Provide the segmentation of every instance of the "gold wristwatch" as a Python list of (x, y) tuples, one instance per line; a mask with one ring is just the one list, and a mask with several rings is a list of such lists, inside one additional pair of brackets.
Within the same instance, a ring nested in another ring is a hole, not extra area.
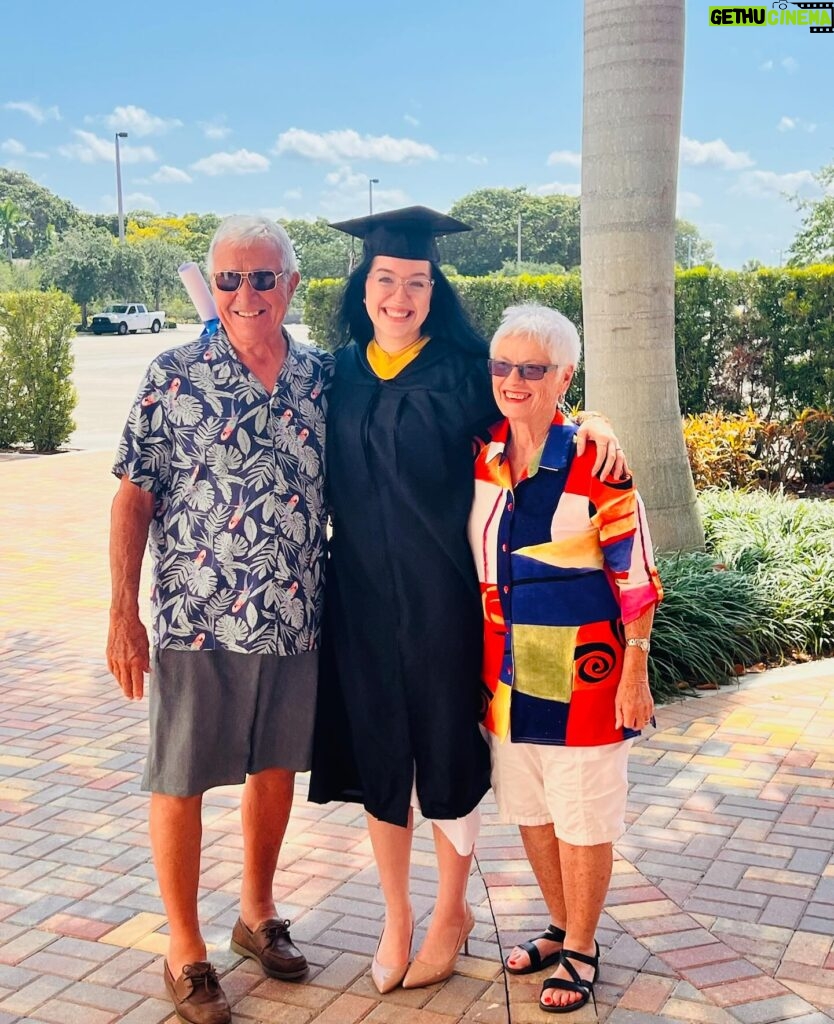
[(633, 647), (637, 647), (645, 653), (649, 653), (651, 644), (649, 638), (628, 638), (626, 641), (626, 646)]

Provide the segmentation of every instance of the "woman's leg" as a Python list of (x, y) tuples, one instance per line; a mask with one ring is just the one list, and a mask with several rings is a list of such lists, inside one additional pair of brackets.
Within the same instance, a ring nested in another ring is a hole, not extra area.
[[(564, 890), (566, 913), (566, 936), (563, 948), (593, 956), (596, 950), (594, 937), (609, 886), (613, 862), (613, 844), (605, 843), (589, 846), (578, 846), (559, 840), (559, 857), (562, 877), (565, 881)], [(544, 992), (541, 1000), (544, 1004), (567, 1005), (580, 999), (579, 993), (550, 989)], [(580, 977), (590, 981), (594, 976), (594, 968), (579, 961), (571, 961)], [(571, 979), (566, 970), (561, 966), (550, 976), (557, 978)]]
[(438, 895), (426, 936), (418, 955), (420, 961), (430, 964), (441, 964), (449, 960), (455, 951), (455, 945), (459, 940), (466, 913), (466, 891), (470, 873), (473, 853), (461, 856), (443, 830), (433, 823), (433, 829), (439, 874)]
[[(564, 930), (567, 917), (560, 859), (559, 843), (552, 824), (518, 827), (526, 853), (548, 909), (551, 923)], [(530, 959), (528, 953), (515, 946), (506, 961), (509, 967), (519, 969), (529, 965)], [(542, 958), (559, 951), (563, 943), (537, 938), (536, 943)]]
[(405, 963), (409, 957), (409, 947), (413, 923), (409, 889), (410, 862), (412, 839), (412, 812), (409, 812), (409, 822), (406, 828), (384, 822), (367, 813), (368, 828), (385, 904), (385, 924), (377, 955), (378, 962), (383, 966), (393, 967)]

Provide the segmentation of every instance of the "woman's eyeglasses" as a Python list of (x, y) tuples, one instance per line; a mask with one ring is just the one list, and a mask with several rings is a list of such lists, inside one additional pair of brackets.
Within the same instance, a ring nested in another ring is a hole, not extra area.
[(547, 372), (558, 369), (558, 364), (549, 364), (545, 365), (530, 363), (515, 364), (501, 360), (489, 359), (488, 366), (490, 374), (495, 377), (505, 378), (511, 375), (513, 369), (517, 369), (520, 377), (525, 380), (536, 381), (543, 379)]
[(430, 291), (434, 283), (432, 279), (425, 276), (417, 276), (409, 278), (403, 278), (384, 270), (378, 270), (369, 274), (368, 279), (380, 289), (387, 292), (394, 292), (401, 284), (405, 289), (406, 293), (411, 296), (416, 297), (427, 295)]
[(240, 288), (244, 279), (248, 280), (251, 287), (258, 292), (263, 292), (273, 290), (279, 281), (288, 272), (284, 271), (276, 272), (272, 270), (253, 270), (248, 272), (232, 271), (221, 271), (214, 274), (213, 279), (218, 290), (225, 292), (235, 292)]

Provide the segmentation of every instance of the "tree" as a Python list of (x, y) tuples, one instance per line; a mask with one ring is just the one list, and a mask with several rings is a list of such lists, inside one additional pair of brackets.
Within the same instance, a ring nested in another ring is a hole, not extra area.
[(287, 232), (293, 244), (298, 260), (303, 280), (338, 278), (346, 276), (350, 255), (351, 243), (346, 236), (330, 227), (325, 219), (319, 217), (316, 221), (299, 220), (284, 220), (280, 222)]
[(0, 204), (0, 246), (10, 264), (14, 255), (14, 244), (28, 223), (20, 209), (12, 199), (5, 199)]
[(584, 307), (586, 404), (609, 413), (626, 448), (648, 510), (654, 540), (661, 550), (692, 550), (703, 546), (703, 535), (683, 437), (675, 365), (674, 320), (674, 222), (683, 72), (684, 0), (635, 0), (627, 6), (612, 5), (606, 0), (585, 0), (582, 192), (582, 287)]
[(71, 295), (81, 308), (83, 326), (87, 326), (88, 305), (106, 294), (111, 280), (111, 268), (116, 244), (111, 235), (102, 229), (74, 228), (53, 244), (42, 260), (44, 283), (52, 284)]
[(689, 269), (696, 266), (710, 266), (714, 264), (715, 257), (713, 245), (709, 240), (702, 237), (696, 225), (686, 220), (678, 219), (675, 223), (675, 264), (684, 269)]
[(107, 275), (105, 288), (107, 298), (114, 301), (143, 301), (146, 281), (146, 264), (144, 250), (139, 246), (113, 242), (109, 271)]
[(201, 215), (190, 213), (180, 216), (159, 216), (145, 211), (133, 211), (128, 216), (126, 228), (126, 241), (131, 242), (139, 242), (154, 239), (166, 241), (182, 248), (188, 255), (188, 259), (200, 263), (204, 262), (212, 237), (222, 218), (212, 214)]
[(570, 268), (579, 263), (579, 199), (559, 195), (547, 196), (531, 195), (524, 187), (479, 189), (454, 203), (449, 212), (472, 227), (474, 231), (447, 236), (439, 241), (442, 261), (454, 265), (461, 274), (476, 276), (500, 270), (504, 264), (517, 258), (519, 216), (521, 220), (521, 248), (523, 261), (535, 263), (556, 263)]
[(143, 293), (147, 298), (148, 303), (155, 309), (162, 309), (167, 298), (178, 291), (180, 286), (178, 268), (181, 264), (190, 260), (190, 256), (182, 246), (174, 242), (161, 238), (149, 238), (128, 247), (140, 250), (144, 259), (144, 288)]
[(796, 266), (834, 262), (834, 162), (822, 168), (814, 177), (824, 193), (822, 199), (804, 200), (794, 197), (798, 209), (804, 211), (802, 225), (789, 250), (789, 265)]
[(58, 197), (23, 173), (0, 168), (0, 203), (11, 200), (28, 223), (28, 231), (16, 239), (13, 253), (15, 257), (26, 258), (45, 251), (48, 247), (50, 225), (60, 235), (72, 227), (82, 225), (87, 218), (71, 203)]
[(462, 275), (477, 276), (499, 270), (505, 261), (516, 256), (515, 236), (524, 188), (484, 188), (471, 193), (456, 201), (448, 212), (470, 226), (473, 231), (446, 236), (439, 243), (442, 261), (454, 265)]

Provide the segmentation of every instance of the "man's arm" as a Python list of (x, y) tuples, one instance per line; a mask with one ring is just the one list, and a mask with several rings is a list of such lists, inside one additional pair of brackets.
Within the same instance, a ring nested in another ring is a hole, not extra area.
[(155, 505), (155, 494), (140, 488), (123, 475), (111, 509), (110, 558), (112, 593), (107, 651), (108, 668), (117, 680), (126, 698), (140, 700), (144, 692), (144, 673), (149, 670), (149, 643), (146, 629), (139, 617), (138, 597), (142, 562)]
[(629, 474), (629, 468), (623, 450), (609, 420), (601, 413), (590, 411), (581, 411), (574, 417), (580, 428), (576, 436), (576, 454), (581, 456), (584, 452), (587, 441), (592, 441), (596, 444), (597, 454), (592, 474), (602, 480), (609, 477), (614, 480), (621, 480)]

